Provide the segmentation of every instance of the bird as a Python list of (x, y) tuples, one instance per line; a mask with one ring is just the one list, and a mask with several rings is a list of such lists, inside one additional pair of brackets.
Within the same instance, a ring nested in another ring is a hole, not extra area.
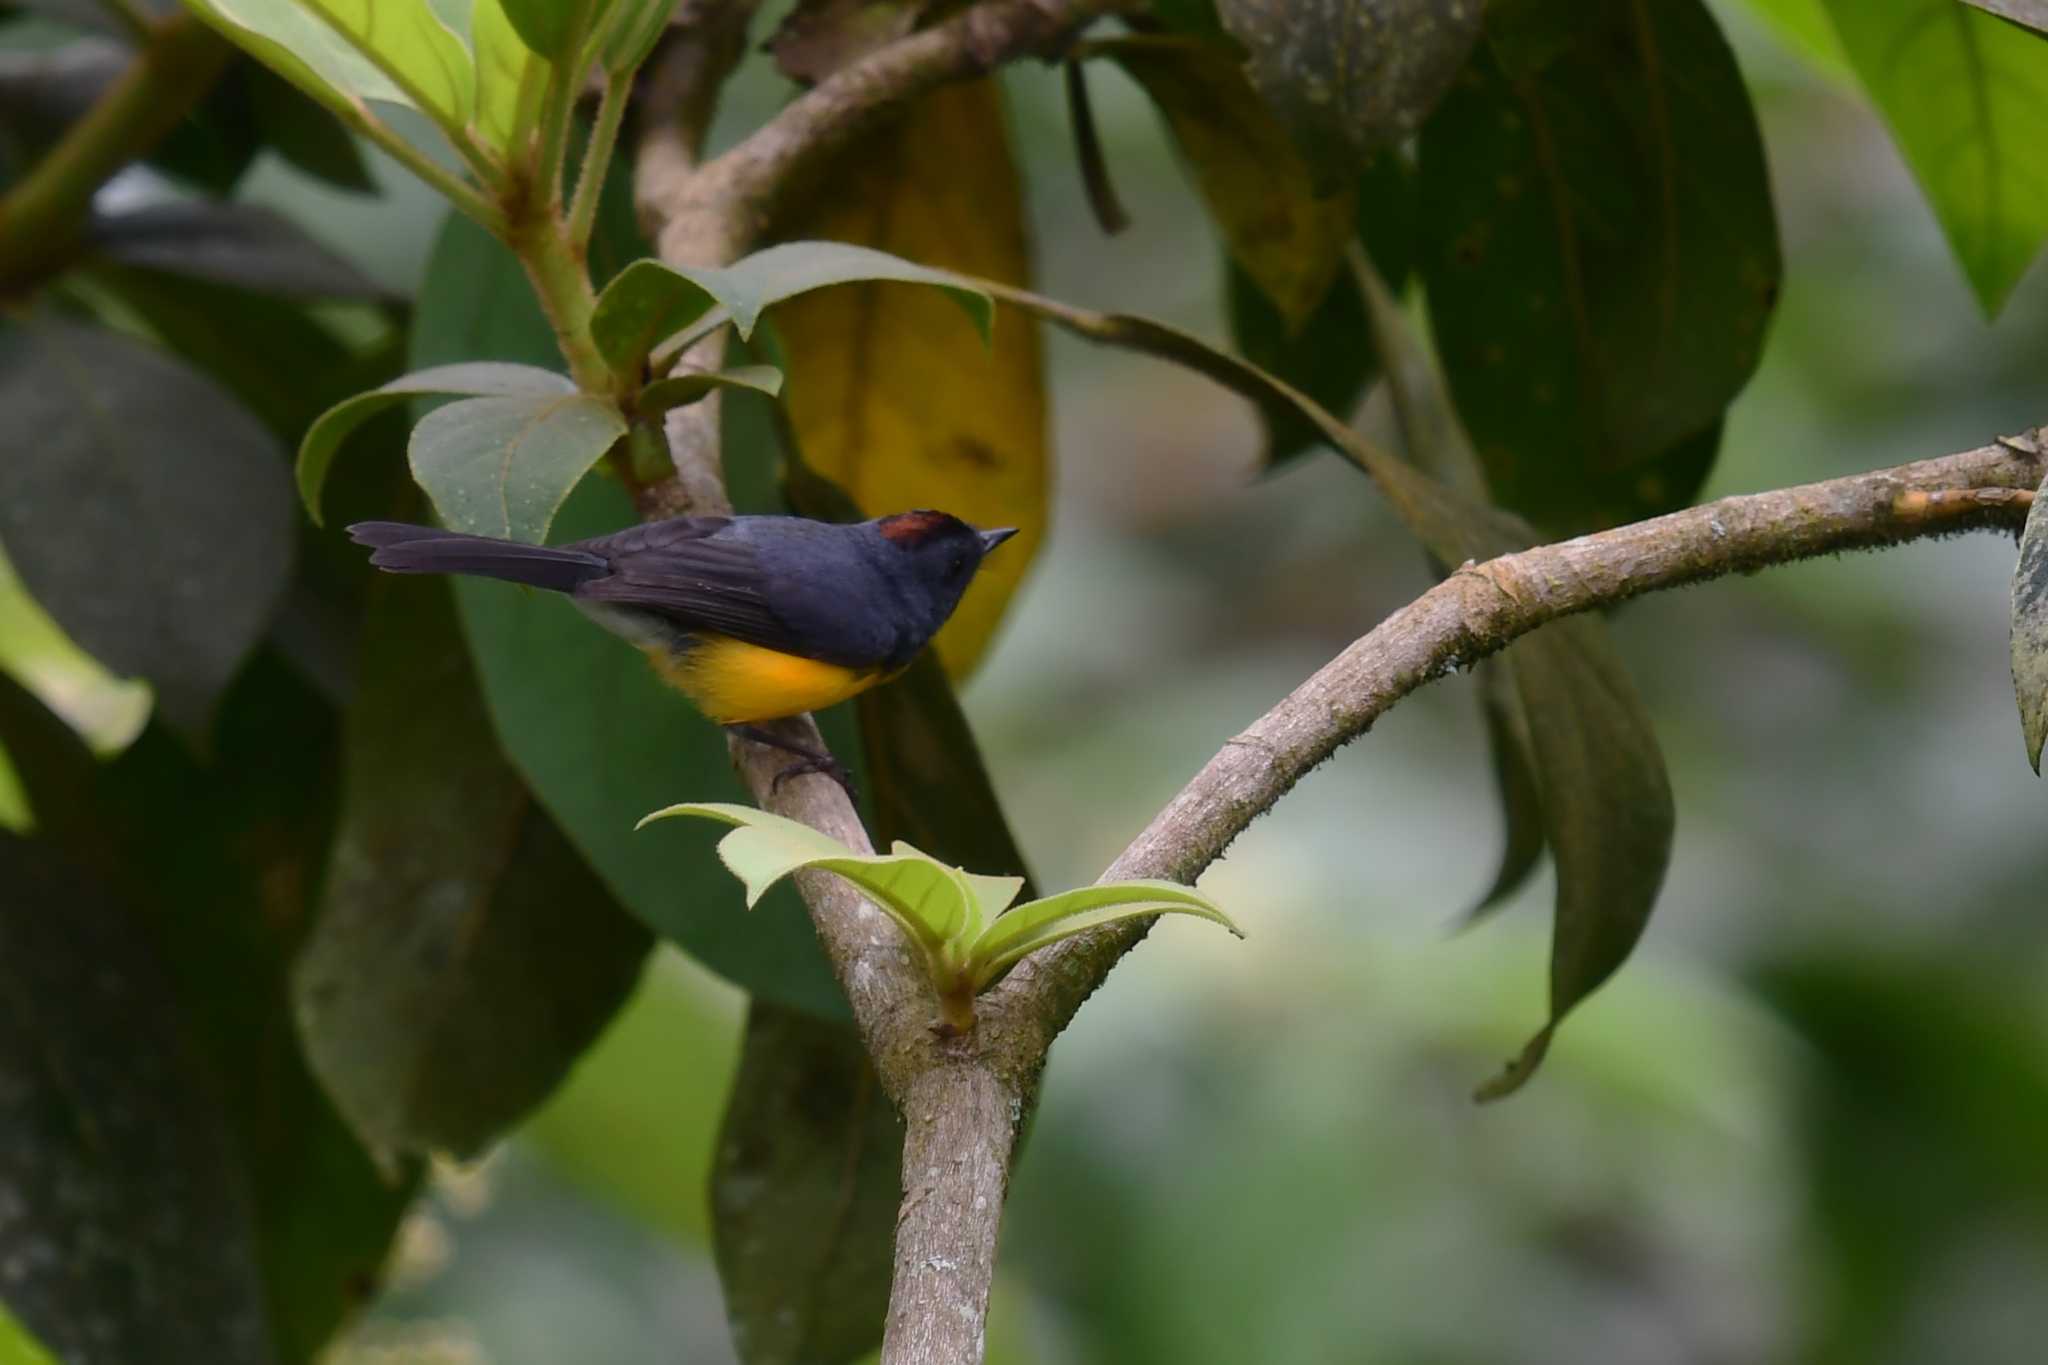
[(920, 508), (853, 524), (777, 515), (684, 516), (640, 524), (612, 534), (551, 547), (395, 521), (361, 521), (346, 528), (377, 568), (399, 574), (451, 574), (497, 579), (563, 594), (589, 618), (645, 652), (661, 680), (686, 696), (707, 718), (748, 739), (796, 755), (799, 761), (779, 771), (770, 788), (804, 773), (822, 772), (852, 791), (846, 772), (829, 756), (763, 729), (763, 723), (831, 706), (901, 674), (951, 615), (988, 554), (1017, 532), (1013, 526), (983, 531), (946, 512)]

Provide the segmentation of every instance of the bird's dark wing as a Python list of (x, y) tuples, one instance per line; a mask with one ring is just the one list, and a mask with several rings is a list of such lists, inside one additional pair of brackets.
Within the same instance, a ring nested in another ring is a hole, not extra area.
[(573, 596), (590, 602), (649, 611), (687, 631), (699, 630), (728, 636), (782, 652), (808, 655), (813, 652), (771, 608), (764, 593), (766, 579), (755, 548), (744, 539), (716, 534), (731, 523), (725, 518), (679, 518), (635, 527), (570, 547), (604, 557), (612, 572), (578, 585)]

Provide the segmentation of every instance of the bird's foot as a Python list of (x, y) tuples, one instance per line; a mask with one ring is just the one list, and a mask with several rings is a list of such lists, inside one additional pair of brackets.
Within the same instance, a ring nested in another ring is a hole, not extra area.
[(833, 756), (779, 736), (764, 728), (749, 724), (727, 726), (729, 731), (755, 743), (795, 755), (799, 760), (780, 769), (771, 781), (771, 793), (778, 792), (785, 781), (802, 776), (817, 774), (829, 777), (844, 789), (850, 802), (857, 803), (858, 798), (848, 770)]

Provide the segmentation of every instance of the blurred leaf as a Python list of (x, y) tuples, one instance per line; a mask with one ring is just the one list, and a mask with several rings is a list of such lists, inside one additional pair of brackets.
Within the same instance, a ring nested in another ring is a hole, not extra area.
[[(500, 742), (539, 799), (624, 906), (714, 970), (768, 998), (822, 1015), (843, 1016), (846, 1008), (798, 898), (781, 896), (752, 915), (741, 914), (740, 898), (698, 838), (671, 829), (634, 834), (635, 820), (682, 793), (738, 801), (746, 795), (733, 773), (724, 734), (661, 683), (640, 653), (596, 628), (564, 598), (466, 578), (456, 583), (458, 605)], [(562, 509), (558, 538), (571, 539), (606, 533), (632, 521), (631, 507), (617, 485), (592, 479)]]
[(551, 1091), (629, 993), (649, 944), (645, 928), (619, 911), (546, 817), (535, 808), (517, 774), (499, 753), (445, 584), (380, 576), (373, 588), (345, 740), (341, 815), (317, 923), (293, 973), (299, 1031), (311, 1065), (372, 1151), (474, 1155)]
[(253, 120), (274, 151), (299, 170), (335, 188), (363, 193), (378, 191), (354, 135), (334, 116), (277, 74), (251, 60), (239, 64), (250, 89)]
[(627, 430), (626, 420), (611, 400), (577, 393), (568, 395), (465, 398), (433, 410), (415, 426), (408, 451), (415, 478), (430, 495), (443, 523), (455, 531), (540, 543), (569, 492)]
[(93, 873), (40, 844), (0, 833), (0, 980), (10, 1025), (0, 1032), (0, 1183), (8, 1193), (0, 1237), (8, 1249), (7, 1302), (28, 1328), (69, 1362), (199, 1359), (256, 1365), (271, 1360), (246, 1191), (223, 1117), (193, 1056), (175, 1003), (119, 900)]
[[(373, 351), (358, 356), (301, 304), (184, 275), (102, 263), (84, 278), (103, 287), (144, 325), (164, 349), (226, 386), (283, 441), (296, 440), (317, 414), (362, 382), (376, 382), (386, 359)], [(104, 310), (109, 323), (129, 322), (115, 310)]]
[(2048, 743), (2048, 513), (2042, 510), (2048, 502), (2048, 485), (2037, 493), (2019, 542), (2019, 554), (2012, 585), (2011, 665), (2029, 762), (2038, 775), (2044, 743)]
[(1598, 618), (1581, 616), (1553, 622), (1509, 646), (1501, 655), (1529, 719), (1532, 766), (1546, 839), (1555, 857), (1558, 884), (1552, 936), (1549, 1019), (1504, 1074), (1481, 1088), (1480, 1099), (1497, 1099), (1518, 1089), (1538, 1067), (1561, 1020), (1624, 962), (1641, 936), (1668, 867), (1675, 822), (1674, 802), (1654, 730), (1622, 662)]
[(636, 412), (643, 417), (653, 417), (673, 408), (695, 402), (719, 389), (745, 389), (773, 398), (780, 394), (784, 376), (778, 368), (764, 365), (745, 365), (718, 371), (681, 371), (642, 387), (635, 404)]
[(2048, 33), (2048, 0), (1964, 0), (1965, 3), (2039, 32)]
[(1488, 659), (1479, 665), (1481, 706), (1503, 819), (1504, 844), (1496, 879), (1466, 919), (1475, 922), (1518, 890), (1533, 872), (1546, 846), (1542, 798), (1535, 767), (1537, 760), (1526, 713), (1513, 670), (1499, 659)]
[(1218, 13), (1217, 0), (1151, 0), (1150, 9), (1153, 16), (1169, 31), (1230, 44), (1236, 41), (1226, 33)]
[[(1297, 329), (1292, 329), (1240, 266), (1227, 261), (1225, 301), (1233, 345), (1249, 362), (1293, 385), (1335, 415), (1346, 416), (1352, 411), (1379, 370), (1367, 315), (1355, 281), (1340, 273), (1314, 311)], [(1360, 235), (1383, 276), (1398, 293), (1411, 270), (1414, 250), (1414, 170), (1400, 154), (1391, 152), (1376, 158), (1358, 183)], [(1268, 437), (1263, 461), (1271, 466), (1324, 443), (1320, 434), (1291, 403), (1261, 404), (1260, 414)]]
[(1888, 124), (1988, 317), (1995, 316), (2048, 237), (2048, 180), (2033, 153), (2048, 122), (2048, 48), (2034, 35), (1952, 0), (1824, 0), (1848, 59)]
[(307, 430), (296, 459), (297, 480), (302, 502), (315, 524), (322, 524), (321, 496), (329, 468), (352, 432), (379, 413), (425, 395), (491, 395), (550, 400), (576, 395), (577, 389), (566, 376), (534, 366), (490, 361), (439, 365), (404, 375), (377, 388), (346, 399), (325, 411)]
[[(515, 18), (507, 13), (507, 0), (474, 0), (471, 15), (472, 43), (478, 70), (476, 120), (485, 144), (514, 161), (518, 160), (533, 118), (538, 112), (538, 101), (528, 99), (522, 108), (522, 96), (532, 64), (545, 60), (521, 36)], [(567, 14), (568, 5), (520, 5), (514, 0), (513, 5), (524, 12), (548, 7)]]
[(1749, 0), (1749, 8), (1760, 16), (1781, 41), (1816, 70), (1834, 79), (1853, 79), (1853, 74), (1828, 14), (1825, 0)]
[(384, 297), (383, 290), (284, 216), (261, 206), (195, 200), (154, 205), (111, 217), (95, 217), (88, 228), (90, 244), (99, 253), (123, 265), (167, 271), (269, 294), (297, 298), (378, 300)]
[(931, 285), (955, 300), (987, 339), (993, 322), (993, 305), (983, 293), (961, 284), (954, 275), (869, 248), (833, 241), (788, 242), (755, 252), (724, 268), (676, 267), (650, 258), (632, 262), (601, 292), (591, 323), (592, 340), (616, 373), (637, 378), (643, 361), (665, 339), (693, 324), (704, 329), (729, 320), (743, 341), (751, 336), (766, 308), (805, 293), (834, 286), (879, 281)]
[(1720, 415), (1753, 371), (1779, 283), (1780, 262), (1761, 145), (1741, 73), (1701, 0), (1609, 0), (1561, 5), (1552, 0), (1503, 0), (1489, 10), (1487, 39), (1421, 137), (1422, 272), (1443, 364), (1497, 499), (1554, 532), (1575, 532), (1661, 513), (1689, 501), (1712, 458)]
[(552, 62), (557, 62), (569, 55), (588, 30), (594, 15), (612, 0), (499, 0), (511, 27), (529, 49)]
[[(61, 23), (125, 39), (131, 38), (133, 31), (106, 0), (13, 0), (14, 4), (29, 13), (42, 15)], [(177, 0), (135, 0), (133, 8), (154, 18), (161, 18), (177, 9)]]
[(887, 1309), (900, 1181), (902, 1125), (853, 1030), (758, 1001), (749, 1010), (744, 1050), (719, 1138), (712, 1182), (714, 1248), (736, 1348), (744, 1365), (814, 1365), (852, 1360), (879, 1342)]
[(0, 1302), (0, 1363), (7, 1365), (62, 1365), (20, 1322), (4, 1302)]
[(817, 83), (845, 65), (913, 31), (934, 0), (800, 0), (774, 32), (767, 45), (779, 70), (792, 80), (808, 85)]
[[(45, 837), (81, 864), (99, 869), (132, 909), (131, 938), (152, 944), (229, 1121), (253, 1204), (258, 1256), (278, 1355), (285, 1360), (309, 1359), (342, 1319), (371, 1294), (411, 1183), (386, 1184), (322, 1097), (292, 1040), (283, 972), (306, 926), (330, 824), (335, 752), (332, 714), (270, 654), (247, 667), (223, 701), (210, 763), (202, 764), (155, 723), (116, 761), (79, 769), (82, 751), (21, 743), (23, 732), (48, 734), (61, 721), (25, 719), (22, 697), (0, 708), (0, 739), (20, 761), (43, 814)], [(82, 797), (44, 801), (43, 793), (69, 789)]]
[(269, 621), (285, 588), (294, 532), (289, 483), (274, 439), (223, 391), (158, 351), (98, 329), (46, 319), (0, 328), (0, 405), (19, 431), (39, 433), (0, 463), (0, 539), (30, 592), (87, 651), (118, 672), (142, 675), (154, 686), (161, 711), (191, 733), (205, 730), (216, 697)]
[[(982, 655), (1044, 537), (1049, 481), (1045, 391), (1037, 329), (1014, 317), (980, 348), (966, 320), (937, 292), (859, 284), (791, 299), (777, 311), (776, 324), (790, 376), (786, 407), (803, 460), (850, 495), (864, 517), (924, 507), (942, 509), (978, 526), (1017, 525), (1013, 547), (987, 562), (934, 645), (951, 676), (962, 678)], [(1032, 270), (1021, 193), (998, 86), (984, 81), (935, 90), (846, 155), (791, 231), (866, 244), (941, 267), (1021, 285)]]
[(1415, 134), (1465, 62), (1480, 29), (1481, 0), (1217, 0), (1222, 24), (1249, 52), (1246, 68), (1252, 84), (1307, 157), (1319, 190), (1328, 191), (1351, 182), (1377, 152), (1393, 148)]
[(1308, 163), (1253, 90), (1235, 56), (1223, 46), (1191, 38), (1132, 36), (1086, 44), (1083, 55), (1112, 57), (1147, 92), (1164, 117), (1231, 254), (1259, 286), (1290, 326), (1303, 326), (1334, 278), (1353, 223), (1353, 201), (1348, 189), (1319, 195)]
[(669, 23), (674, 7), (670, 0), (612, 0), (600, 25), (597, 57), (608, 73), (616, 75), (635, 70), (646, 60)]

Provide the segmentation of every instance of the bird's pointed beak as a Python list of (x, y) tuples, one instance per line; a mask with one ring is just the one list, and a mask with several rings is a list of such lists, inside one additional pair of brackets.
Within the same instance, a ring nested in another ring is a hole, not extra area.
[(1017, 533), (1017, 527), (1006, 527), (978, 532), (981, 542), (984, 555), (991, 551)]

